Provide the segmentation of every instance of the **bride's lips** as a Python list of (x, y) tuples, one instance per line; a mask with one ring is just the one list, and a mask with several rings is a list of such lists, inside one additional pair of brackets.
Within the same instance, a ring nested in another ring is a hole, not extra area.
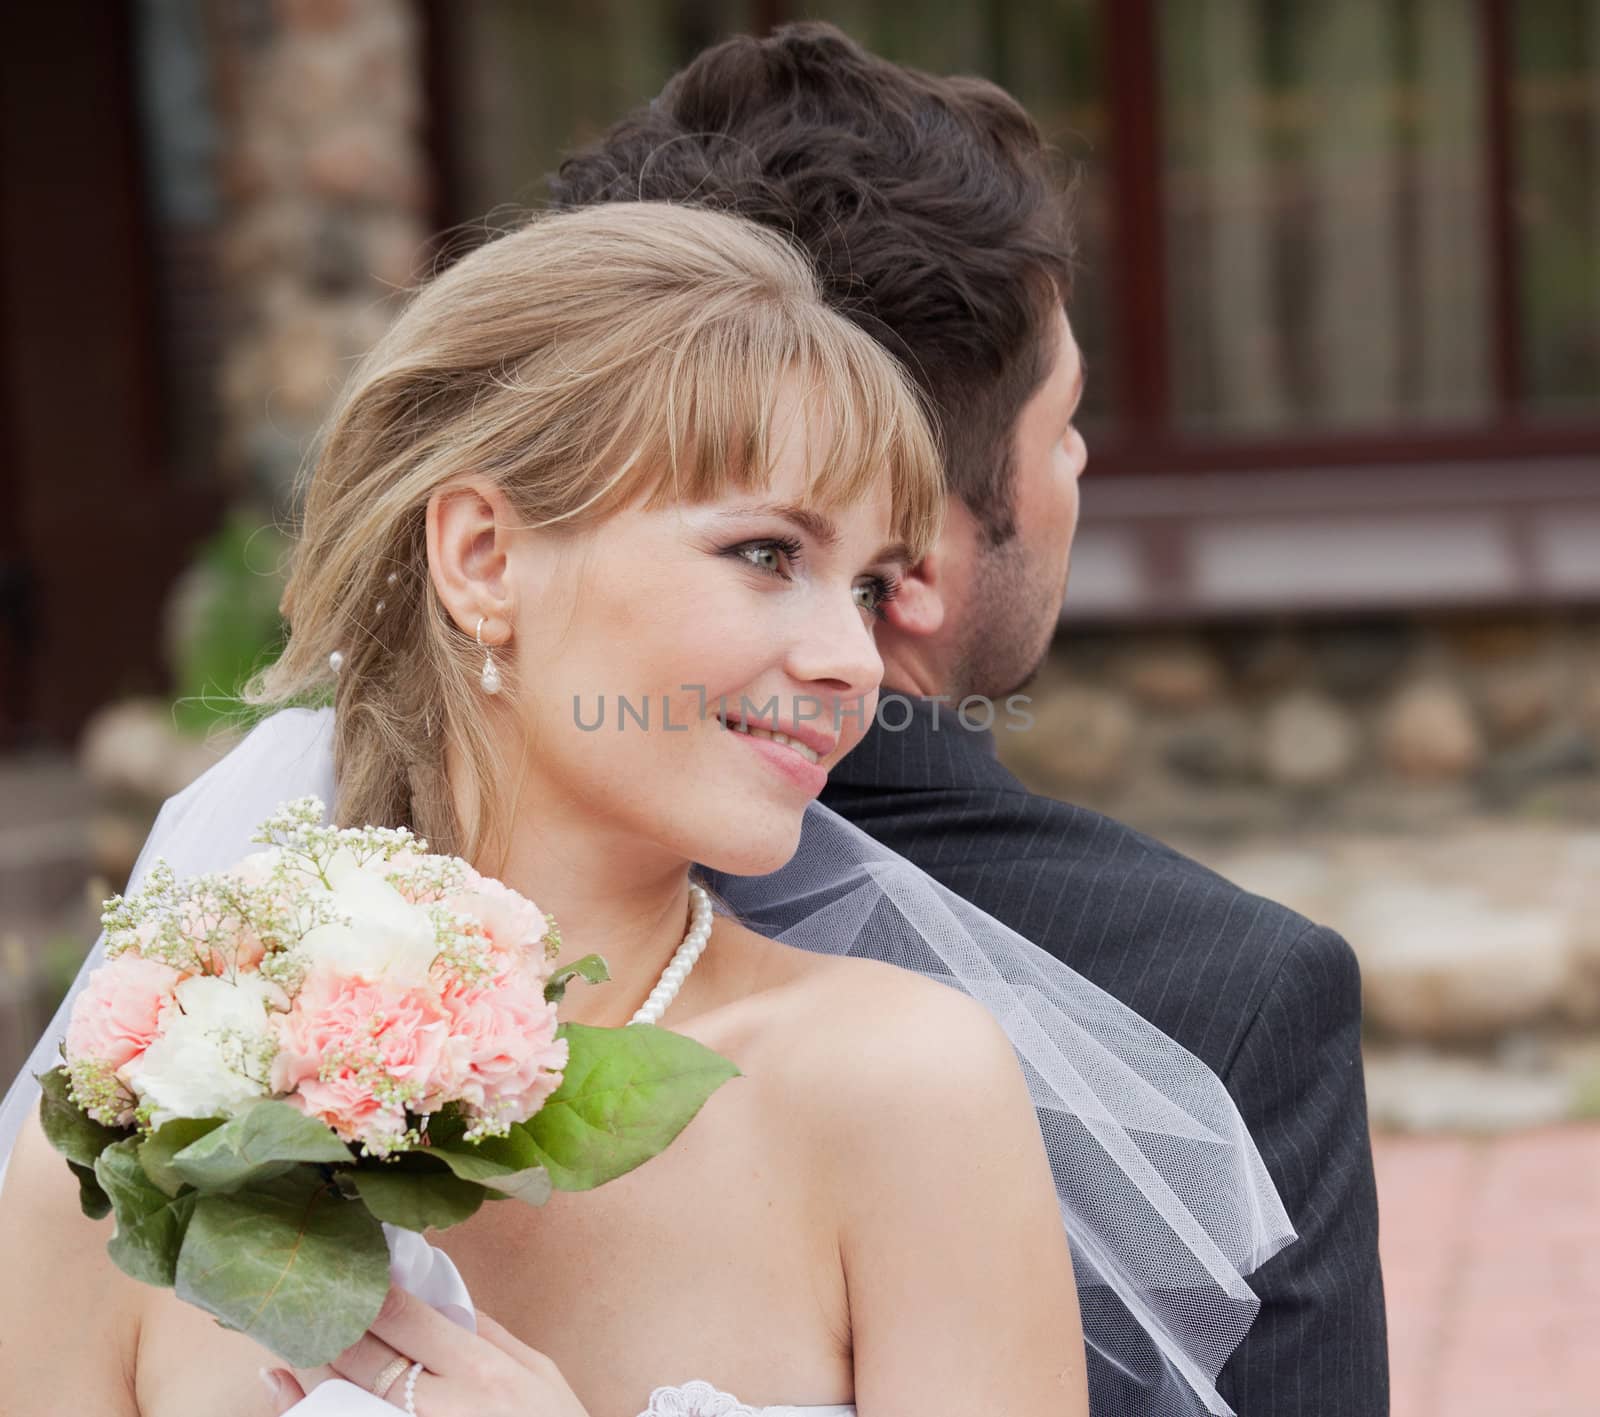
[[(809, 796), (814, 797), (820, 794), (827, 782), (827, 770), (818, 763), (813, 763), (792, 748), (768, 738), (724, 725), (719, 731), (753, 748), (766, 763)], [(774, 729), (803, 743), (821, 756), (826, 756), (835, 747), (835, 741), (828, 735), (800, 724)], [(740, 721), (731, 717), (730, 724)]]

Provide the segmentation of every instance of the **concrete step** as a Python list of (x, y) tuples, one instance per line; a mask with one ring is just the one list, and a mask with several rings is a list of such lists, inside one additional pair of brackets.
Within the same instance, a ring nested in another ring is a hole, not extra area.
[(91, 823), (94, 795), (69, 756), (39, 754), (0, 759), (0, 931), (22, 916), (45, 916), (79, 905), (93, 866)]

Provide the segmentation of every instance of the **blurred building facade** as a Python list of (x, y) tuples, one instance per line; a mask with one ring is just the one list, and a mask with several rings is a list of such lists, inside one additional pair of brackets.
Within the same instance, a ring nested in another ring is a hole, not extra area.
[(351, 361), (384, 328), (399, 288), (494, 224), (486, 215), (536, 204), (561, 151), (652, 94), (680, 63), (715, 38), (804, 17), (832, 19), (883, 54), (936, 70), (984, 72), (1019, 95), (1077, 171), (1082, 273), (1071, 309), (1091, 374), (1084, 420), (1092, 468), (1044, 732), (1005, 747), (1041, 782), (1107, 802), (1151, 779), (1207, 794), (1262, 786), (1316, 792), (1378, 776), (1489, 787), (1596, 775), (1600, 742), (1600, 0), (604, 0), (582, 6), (515, 0), (146, 0), (109, 10), (24, 6), (4, 55), (5, 148), (0, 149), (0, 495), (15, 514), (0, 522), (0, 737), (69, 740), (97, 703), (161, 684), (160, 609), (197, 536), (240, 496), (280, 506)]

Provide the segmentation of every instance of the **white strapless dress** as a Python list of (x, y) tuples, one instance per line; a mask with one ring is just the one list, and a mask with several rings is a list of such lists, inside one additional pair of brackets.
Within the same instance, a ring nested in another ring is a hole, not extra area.
[(702, 1381), (696, 1380), (682, 1387), (662, 1387), (652, 1391), (649, 1407), (638, 1417), (855, 1417), (854, 1405), (752, 1407)]
[[(384, 1226), (391, 1249), (391, 1271), (394, 1282), (423, 1299), (464, 1328), (475, 1329), (475, 1313), (468, 1291), (449, 1257), (412, 1232)], [(651, 1393), (648, 1406), (638, 1417), (856, 1417), (854, 1405), (788, 1405), (753, 1407), (701, 1379), (678, 1386), (660, 1386)], [(397, 1408), (357, 1385), (341, 1380), (324, 1383), (290, 1410), (294, 1417), (394, 1417)]]
[[(638, 1417), (856, 1417), (854, 1405), (800, 1406), (789, 1405), (753, 1407), (703, 1381), (697, 1380), (684, 1385), (658, 1388), (651, 1393), (648, 1407)], [(395, 1417), (395, 1406), (348, 1382), (340, 1380), (324, 1384), (290, 1410), (292, 1417)]]

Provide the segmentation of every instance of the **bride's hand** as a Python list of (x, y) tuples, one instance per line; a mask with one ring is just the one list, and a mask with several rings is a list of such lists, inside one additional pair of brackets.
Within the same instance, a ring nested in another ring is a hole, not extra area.
[(585, 1410), (552, 1360), (526, 1345), (485, 1314), (477, 1313), (478, 1334), (468, 1332), (404, 1289), (392, 1286), (379, 1315), (367, 1333), (326, 1368), (302, 1373), (274, 1368), (276, 1413), (285, 1413), (321, 1381), (339, 1376), (368, 1391), (392, 1368), (397, 1374), (379, 1396), (401, 1411), (406, 1410), (406, 1368), (395, 1368), (396, 1359), (423, 1363), (413, 1391), (416, 1417), (587, 1417)]

